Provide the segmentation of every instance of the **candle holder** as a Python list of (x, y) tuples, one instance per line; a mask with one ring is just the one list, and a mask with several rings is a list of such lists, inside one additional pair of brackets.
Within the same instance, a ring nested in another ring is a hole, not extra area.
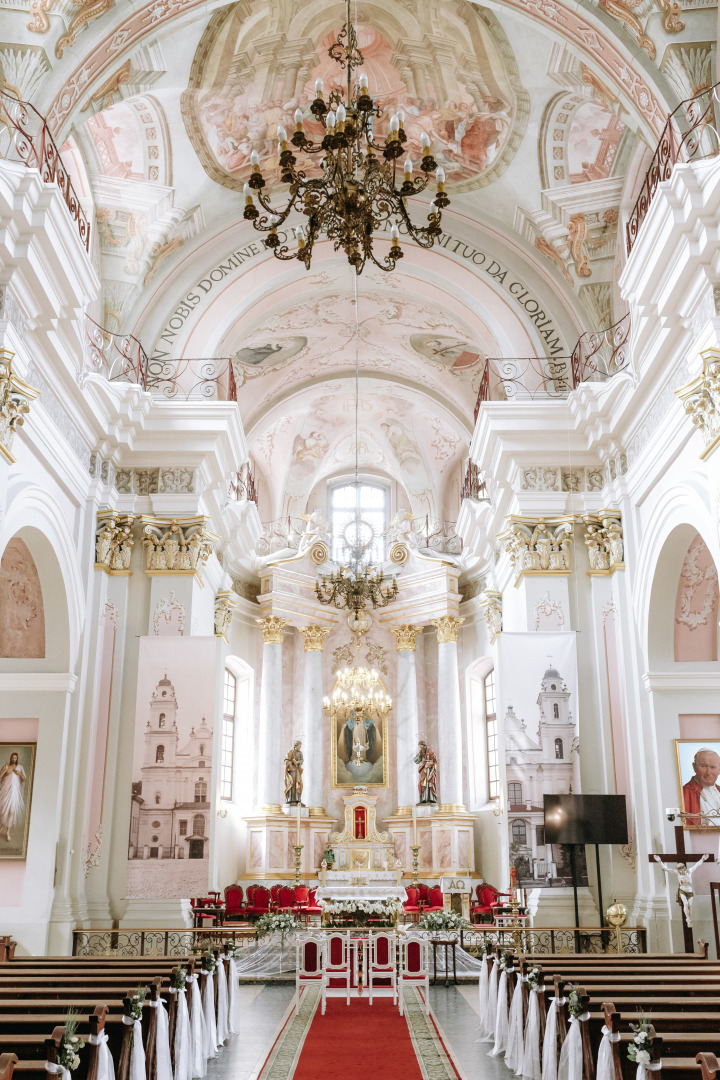
[(301, 853), (303, 849), (303, 844), (297, 844), (294, 846), (295, 856), (295, 884), (296, 886), (300, 884)]
[(412, 884), (417, 885), (419, 879), (418, 875), (419, 859), (419, 855), (420, 847), (413, 845), (411, 849), (413, 853), (413, 875)]

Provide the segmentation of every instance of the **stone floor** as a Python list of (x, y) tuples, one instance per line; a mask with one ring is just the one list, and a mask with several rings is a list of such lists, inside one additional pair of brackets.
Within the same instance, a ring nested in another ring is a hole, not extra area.
[[(241, 1010), (239, 1035), (233, 1036), (216, 1060), (209, 1063), (206, 1080), (256, 1080), (273, 1039), (293, 999), (294, 985), (285, 983), (243, 985), (239, 987)], [(464, 1080), (514, 1080), (502, 1059), (488, 1057), (489, 1044), (479, 1042), (478, 1026), (477, 983), (447, 987), (431, 987), (431, 1006), (450, 1050), (462, 1072)]]

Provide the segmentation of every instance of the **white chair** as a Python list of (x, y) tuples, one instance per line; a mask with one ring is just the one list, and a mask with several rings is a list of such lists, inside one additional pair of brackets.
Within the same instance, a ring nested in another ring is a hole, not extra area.
[(388, 985), (392, 992), (393, 1004), (397, 1004), (397, 937), (395, 932), (377, 932), (369, 931), (366, 967), (369, 995), (369, 1004), (373, 1004), (373, 990), (383, 985)]
[(321, 1013), (325, 1014), (326, 1004), (326, 997), (328, 992), (345, 986), (346, 1002), (349, 1007), (350, 1001), (351, 967), (350, 947), (350, 931), (339, 932), (327, 932), (322, 983), (322, 1004)]
[(426, 1014), (429, 1014), (429, 943), (412, 935), (400, 941), (399, 1007), (402, 1016), (404, 1012), (404, 989), (413, 986), (424, 989), (425, 994), (424, 1001)]
[(324, 935), (303, 935), (296, 948), (296, 999), (299, 1000), (301, 986), (314, 984), (322, 987), (325, 949), (326, 944)]

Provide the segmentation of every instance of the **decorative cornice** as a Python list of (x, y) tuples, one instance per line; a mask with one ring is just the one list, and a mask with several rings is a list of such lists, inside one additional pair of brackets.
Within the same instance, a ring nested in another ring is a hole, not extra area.
[(684, 671), (676, 673), (663, 672), (659, 673), (645, 672), (642, 677), (646, 688), (649, 692), (656, 691), (664, 691), (681, 690), (685, 692), (700, 692), (707, 691), (716, 692), (720, 691), (720, 672), (712, 671)]
[(582, 520), (585, 526), (584, 542), (587, 547), (590, 564), (589, 575), (594, 576), (602, 575), (607, 576), (619, 569), (624, 569), (624, 553), (623, 530), (620, 510), (602, 510), (596, 513), (583, 515)]
[(330, 632), (331, 627), (327, 627), (317, 624), (311, 624), (297, 629), (304, 639), (304, 652), (323, 652), (325, 638)]
[(73, 693), (77, 680), (77, 675), (69, 672), (9, 672), (0, 674), (0, 692), (25, 692), (29, 693), (42, 692), (54, 692)]
[(227, 636), (232, 620), (233, 612), (238, 605), (233, 591), (229, 590), (221, 590), (216, 594), (214, 610), (214, 635), (221, 638), (228, 644)]
[(489, 631), (491, 644), (495, 642), (499, 636), (502, 630), (502, 593), (492, 590), (485, 590), (482, 594), (480, 602), (480, 607), (483, 613)]
[(12, 359), (15, 354), (5, 349), (0, 349), (0, 454), (10, 465), (15, 462), (11, 449), (16, 429), (23, 425), (25, 417), (30, 411), (30, 402), (38, 396), (40, 391), (19, 379), (12, 371)]
[(506, 519), (508, 523), (507, 528), (498, 537), (510, 556), (515, 571), (516, 585), (523, 575), (569, 574), (571, 570), (570, 561), (570, 551), (573, 541), (574, 517), (532, 519), (516, 516), (511, 516)]
[(291, 620), (274, 616), (269, 616), (263, 619), (255, 619), (262, 631), (264, 644), (282, 644), (284, 636), (285, 628)]
[(716, 349), (708, 349), (700, 353), (703, 363), (703, 372), (690, 382), (674, 391), (683, 404), (685, 411), (700, 432), (703, 440), (704, 448), (700, 455), (701, 459), (708, 457), (715, 449), (720, 441), (720, 351)]
[(410, 624), (403, 624), (399, 626), (390, 626), (389, 628), (395, 637), (396, 641), (396, 651), (410, 651), (414, 652), (416, 648), (416, 639), (423, 632), (423, 627)]
[(429, 620), (434, 627), (435, 625), (438, 644), (445, 643), (456, 643), (459, 629), (461, 625), (465, 620), (463, 617), (447, 616), (442, 616), (441, 618)]
[(133, 547), (135, 542), (132, 535), (132, 530), (135, 519), (132, 515), (126, 515), (113, 511), (100, 511), (97, 516), (95, 547), (95, 568), (103, 570), (111, 576), (127, 576), (131, 574), (130, 565)]

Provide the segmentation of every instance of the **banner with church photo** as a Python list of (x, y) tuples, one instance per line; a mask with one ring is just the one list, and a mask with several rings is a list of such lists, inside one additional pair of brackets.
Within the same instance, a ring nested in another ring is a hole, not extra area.
[(213, 798), (213, 723), (215, 700), (217, 638), (160, 636), (140, 638), (126, 893), (127, 898), (154, 899), (183, 899), (205, 894), (208, 890), (210, 829)]
[[(498, 659), (498, 718), (505, 769), (505, 788), (503, 802), (508, 823), (510, 862), (515, 866), (518, 885), (527, 888), (572, 886), (571, 850), (563, 845), (545, 844), (543, 795), (580, 793), (580, 772), (578, 747), (576, 634), (562, 632), (532, 633), (504, 633), (500, 636)], [(584, 847), (575, 847), (577, 883), (588, 885)]]

